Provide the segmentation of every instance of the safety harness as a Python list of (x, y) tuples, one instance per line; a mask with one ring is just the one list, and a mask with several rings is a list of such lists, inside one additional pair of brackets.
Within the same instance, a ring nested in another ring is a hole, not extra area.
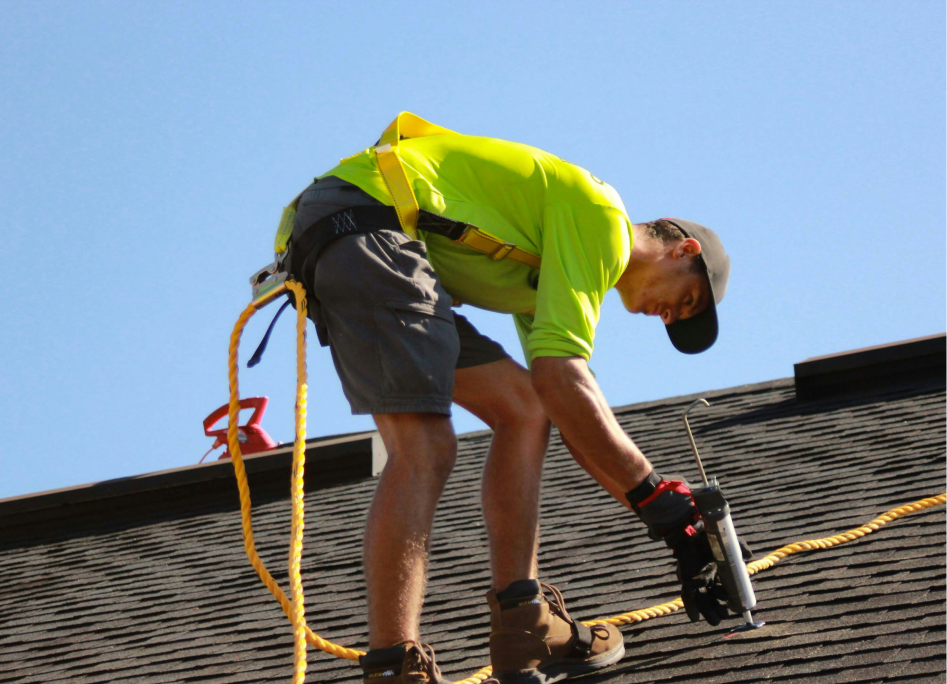
[[(496, 260), (511, 259), (537, 269), (541, 264), (540, 257), (501, 239), (475, 226), (451, 219), (420, 208), (399, 155), (400, 140), (437, 135), (459, 135), (453, 131), (436, 125), (408, 112), (402, 112), (383, 132), (377, 144), (371, 150), (394, 205), (381, 207), (365, 206), (348, 208), (327, 216), (307, 229), (290, 251), (294, 220), (302, 192), (284, 209), (275, 239), (276, 262), (297, 276), (302, 265), (300, 259), (306, 259), (315, 251), (319, 251), (333, 240), (342, 236), (391, 228), (396, 218), (403, 231), (413, 239), (418, 239), (418, 230), (441, 235)], [(293, 253), (289, 263), (284, 264), (288, 250)]]

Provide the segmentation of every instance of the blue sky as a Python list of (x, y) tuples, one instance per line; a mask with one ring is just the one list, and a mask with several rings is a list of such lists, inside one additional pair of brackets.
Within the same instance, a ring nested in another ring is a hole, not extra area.
[[(794, 362), (813, 356), (945, 331), (945, 6), (943, 2), (504, 2), (435, 3), (221, 2), (181, 3), (58, 2), (4, 3), (0, 15), (0, 258), (5, 278), (0, 303), (0, 417), (0, 498), (195, 463), (210, 445), (200, 421), (227, 399), (226, 354), (231, 327), (249, 299), (248, 276), (272, 260), (272, 238), (282, 207), (317, 174), (371, 143), (398, 111), (409, 110), (454, 130), (530, 143), (587, 168), (619, 190), (634, 222), (670, 215), (696, 220), (718, 230), (734, 262), (717, 345), (708, 353), (688, 358), (673, 351), (659, 322), (624, 313), (613, 295), (603, 311), (592, 365), (612, 406), (789, 376)], [(293, 438), (294, 333), (289, 315), (279, 324), (261, 365), (241, 372), (241, 393), (272, 399), (263, 425), (277, 441)], [(326, 351), (311, 341), (309, 436), (370, 428), (370, 418), (350, 416)], [(476, 324), (520, 357), (511, 320), (464, 307)], [(273, 314), (267, 308), (247, 328), (241, 358), (248, 358)], [(459, 432), (482, 427), (459, 410), (454, 419)]]

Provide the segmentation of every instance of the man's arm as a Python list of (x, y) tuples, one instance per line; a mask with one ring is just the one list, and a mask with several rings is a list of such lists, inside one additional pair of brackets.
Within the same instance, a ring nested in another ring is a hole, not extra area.
[(577, 461), (619, 501), (624, 497), (648, 528), (653, 539), (663, 539), (672, 550), (677, 562), (677, 574), (682, 583), (682, 596), (688, 616), (694, 622), (702, 617), (714, 626), (727, 616), (726, 595), (718, 575), (708, 540), (686, 484), (679, 481), (668, 481), (655, 474), (650, 463), (619, 426), (584, 359), (580, 357), (538, 357), (531, 364), (533, 385), (549, 417), (558, 427), (566, 444)]
[(570, 449), (582, 455), (589, 462), (587, 470), (603, 484), (596, 475), (596, 470), (613, 482), (624, 492), (629, 492), (642, 483), (652, 470), (651, 464), (618, 424), (585, 360), (580, 357), (540, 357), (533, 360), (531, 366), (533, 385), (550, 419), (559, 429)]

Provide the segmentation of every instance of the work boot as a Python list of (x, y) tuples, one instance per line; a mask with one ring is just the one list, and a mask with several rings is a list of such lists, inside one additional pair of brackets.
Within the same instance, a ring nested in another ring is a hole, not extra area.
[(420, 642), (407, 641), (391, 647), (371, 650), (358, 658), (363, 670), (363, 680), (365, 684), (453, 684), (443, 678), (435, 660), (433, 648)]
[[(570, 618), (558, 588), (533, 580), (518, 580), (498, 594), (492, 590), (486, 593), (491, 612), (490, 652), (494, 678), (501, 684), (547, 684), (594, 671), (618, 662), (624, 656), (624, 645), (622, 636), (615, 626), (605, 624), (589, 627)], [(547, 601), (544, 590), (551, 596)]]

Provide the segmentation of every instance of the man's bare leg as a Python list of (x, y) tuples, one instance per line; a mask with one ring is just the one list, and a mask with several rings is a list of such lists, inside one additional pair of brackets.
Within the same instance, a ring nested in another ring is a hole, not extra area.
[(493, 588), (500, 591), (516, 580), (537, 578), (538, 517), (542, 467), (548, 444), (550, 423), (532, 386), (529, 372), (510, 358), (500, 361), (455, 371), (454, 401), (484, 421), (494, 432), (483, 476), (482, 487), (483, 510), (490, 544)]
[(407, 640), (420, 641), (419, 620), (424, 595), (426, 564), (435, 509), (456, 458), (456, 438), (449, 417), (436, 413), (375, 414), (374, 418), (388, 453), (388, 460), (380, 478), (368, 515), (364, 544), (364, 561), (368, 595), (369, 649), (385, 648)]

